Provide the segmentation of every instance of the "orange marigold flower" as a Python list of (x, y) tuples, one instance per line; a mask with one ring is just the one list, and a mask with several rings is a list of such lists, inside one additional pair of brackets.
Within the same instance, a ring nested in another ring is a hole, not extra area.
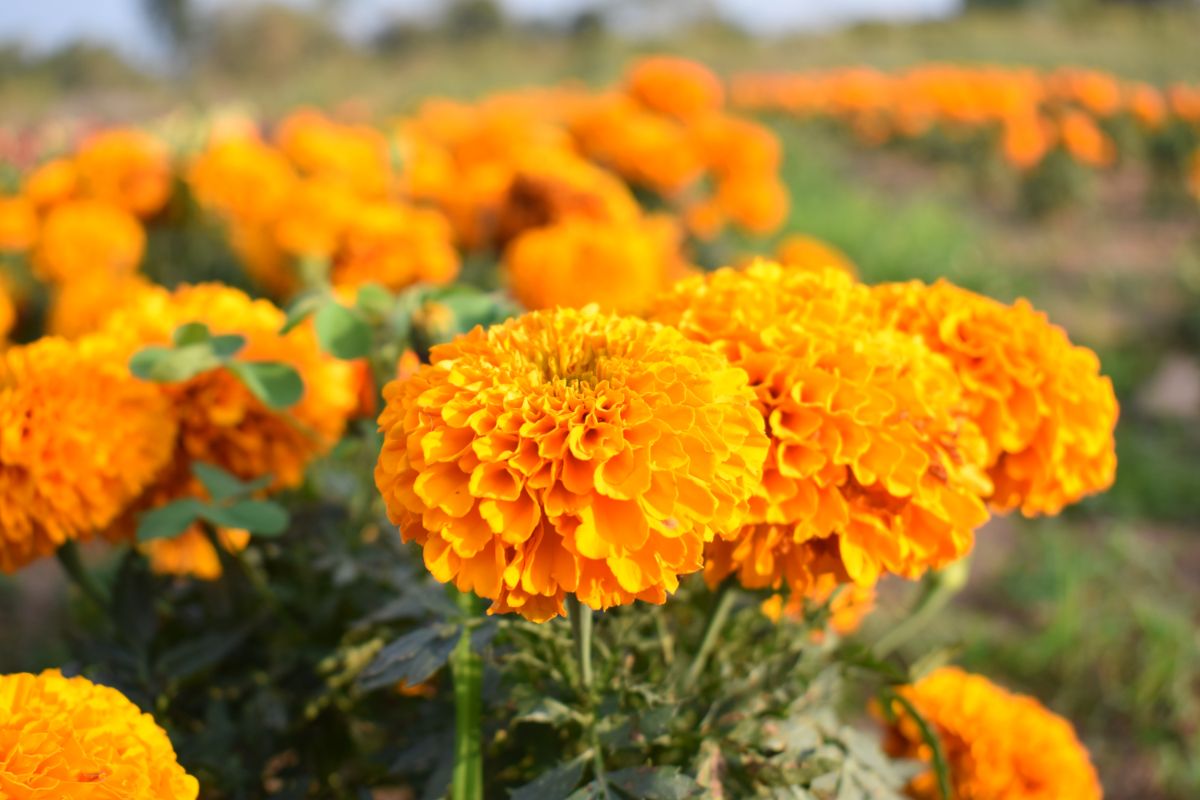
[(158, 212), (166, 203), (171, 193), (172, 173), (169, 156), (163, 144), (148, 134), (139, 130), (122, 128), (104, 131), (85, 140), (74, 158), (80, 190), (88, 197), (120, 207), (139, 217), (146, 218)]
[(392, 176), (387, 141), (380, 132), (366, 125), (349, 125), (336, 122), (311, 109), (302, 109), (293, 113), (280, 123), (275, 138), (281, 150), (304, 175), (343, 185), (364, 197), (381, 197), (386, 194)]
[(298, 180), (291, 166), (280, 152), (256, 139), (247, 137), (232, 137), (214, 143), (195, 160), (187, 174), (190, 187), (201, 205), (231, 221), (244, 224), (267, 224), (280, 213)]
[(831, 268), (851, 276), (857, 276), (857, 269), (854, 263), (843, 251), (823, 240), (804, 234), (792, 234), (783, 239), (776, 247), (776, 257), (779, 262), (786, 266), (809, 270)]
[(1002, 151), (1007, 161), (1017, 169), (1026, 170), (1034, 167), (1041, 162), (1056, 140), (1056, 131), (1052, 125), (1036, 113), (1015, 115), (1004, 120), (1002, 131)]
[(0, 251), (26, 251), (32, 247), (36, 240), (38, 232), (38, 219), (34, 206), (25, 197), (0, 197)]
[(1072, 345), (1065, 332), (1023, 299), (1009, 306), (941, 281), (929, 286), (915, 282), (879, 285), (873, 290), (888, 321), (902, 331), (920, 336), (930, 348), (948, 357), (957, 372), (972, 416), (987, 440), (987, 462), (994, 488), (989, 503), (998, 510), (1020, 509), (1026, 515), (1053, 514), (1084, 496), (1107, 488), (1114, 480), (1116, 460), (1113, 434), (1119, 411), (1111, 381), (1100, 374), (1100, 362), (1092, 350)]
[(1144, 127), (1151, 130), (1156, 130), (1162, 127), (1168, 115), (1167, 101), (1162, 92), (1157, 88), (1148, 84), (1138, 83), (1132, 88), (1129, 100), (1129, 109), (1134, 118)]
[(1092, 118), (1083, 112), (1071, 111), (1064, 114), (1060, 122), (1062, 144), (1074, 158), (1083, 163), (1095, 167), (1105, 167), (1111, 165), (1115, 159), (1115, 147), (1110, 138), (1103, 133)]
[(50, 334), (70, 339), (75, 339), (100, 330), (112, 314), (123, 306), (137, 303), (142, 296), (151, 291), (154, 285), (139, 274), (113, 275), (99, 273), (86, 275), (59, 285), (53, 291), (46, 327)]
[(679, 232), (667, 217), (654, 217), (630, 222), (606, 222), (578, 218), (524, 232), (505, 249), (503, 264), (514, 296), (527, 308), (580, 307), (596, 302), (605, 310), (623, 313), (639, 313), (647, 308), (655, 296), (672, 282), (682, 258), (679, 251)]
[[(198, 530), (192, 529), (175, 538), (154, 540), (142, 546), (149, 558), (152, 571), (159, 574), (191, 577), (201, 580), (217, 580), (222, 574), (222, 567), (219, 555), (206, 535)], [(234, 552), (244, 549), (250, 541), (250, 534), (245, 530), (219, 529), (218, 536), (223, 547)]]
[[(761, 608), (764, 614), (775, 622), (784, 617), (801, 620), (809, 616), (816, 609), (828, 605), (828, 617), (827, 628), (840, 636), (846, 636), (857, 631), (863, 620), (875, 607), (876, 590), (874, 586), (844, 585), (829, 575), (822, 575), (805, 594), (791, 593), (786, 598), (781, 594), (773, 595), (762, 603)], [(824, 631), (813, 631), (812, 638), (816, 641), (824, 640)]]
[(0, 347), (4, 343), (8, 336), (16, 325), (18, 314), (16, 306), (4, 282), (0, 280)]
[(786, 187), (773, 175), (760, 176), (748, 174), (731, 176), (720, 179), (717, 184), (716, 200), (723, 212), (730, 220), (754, 234), (766, 234), (775, 230), (785, 221), (789, 205), (789, 197)]
[(364, 203), (344, 185), (326, 180), (310, 179), (301, 182), (294, 187), (274, 224), (273, 233), (278, 246), (288, 253), (298, 257), (331, 257), (339, 246), (347, 228)]
[(491, 613), (515, 612), (538, 622), (562, 614), (567, 593), (595, 610), (642, 600), (661, 604), (677, 586), (679, 576), (700, 570), (704, 543), (741, 523), (747, 497), (755, 488), (767, 446), (744, 374), (711, 349), (688, 341), (673, 329), (636, 319), (610, 316), (592, 307), (531, 313), (486, 330), (479, 329), (431, 351), (431, 363), (409, 379), (393, 381), (384, 390), (387, 405), (379, 421), (385, 438), (375, 477), (390, 514), (405, 539), (418, 541), (433, 577), (493, 600)]
[[(1033, 698), (1009, 692), (980, 676), (947, 666), (900, 690), (936, 732), (945, 756), (955, 800), (1100, 800), (1103, 793), (1095, 769), (1070, 722), (1046, 709)], [(932, 761), (932, 754), (915, 719), (897, 702), (892, 709), (895, 721), (888, 725), (885, 747), (892, 756)], [(935, 775), (930, 770), (914, 779), (908, 787), (910, 795), (923, 800), (940, 798)]]
[(694, 135), (709, 169), (720, 176), (747, 175), (769, 176), (778, 172), (782, 159), (782, 150), (778, 138), (766, 127), (753, 121), (717, 113), (696, 122)]
[(656, 56), (641, 59), (631, 66), (626, 77), (626, 92), (648, 109), (682, 119), (689, 119), (720, 109), (724, 100), (724, 90), (720, 79), (704, 66), (688, 59), (666, 56)]
[(362, 205), (349, 220), (330, 277), (336, 286), (354, 287), (371, 282), (399, 291), (416, 283), (446, 284), (454, 280), (459, 271), (459, 257), (453, 243), (453, 231), (444, 216), (434, 210), (388, 202), (376, 202)]
[(870, 586), (883, 571), (910, 577), (955, 561), (970, 550), (974, 529), (988, 518), (981, 496), (990, 488), (980, 466), (987, 453), (981, 435), (964, 413), (961, 388), (950, 364), (914, 338), (886, 329), (876, 320), (870, 290), (842, 272), (797, 270), (769, 262), (756, 262), (740, 272), (728, 268), (680, 282), (660, 301), (651, 318), (679, 327), (687, 337), (713, 345), (749, 374), (771, 443), (760, 492), (752, 499), (749, 525), (710, 548), (705, 578), (714, 585), (734, 571), (747, 587), (778, 587), (786, 582), (794, 593), (806, 593), (823, 574)]
[(66, 678), (57, 670), (48, 670), (38, 675), (23, 673), (0, 676), (0, 796), (14, 800), (91, 800), (95, 798), (119, 798), (123, 800), (196, 800), (200, 784), (180, 766), (168, 736), (155, 720), (114, 689), (96, 684), (82, 677)]
[(54, 282), (65, 282), (96, 273), (112, 275), (136, 272), (145, 250), (145, 232), (136, 218), (128, 212), (116, 206), (92, 200), (77, 200), (64, 203), (54, 208), (45, 219), (33, 260), (35, 272), (43, 279)]
[(22, 186), (22, 194), (35, 206), (39, 213), (43, 213), (60, 204), (75, 198), (78, 192), (78, 173), (74, 162), (69, 159), (62, 158), (49, 161), (34, 169), (25, 179)]
[(0, 571), (12, 572), (35, 559), (50, 554), (68, 539), (85, 538), (108, 527), (153, 481), (170, 458), (176, 431), (175, 418), (158, 388), (130, 377), (120, 353), (103, 339), (90, 339), (75, 343), (47, 337), (29, 345), (10, 348), (0, 356)]

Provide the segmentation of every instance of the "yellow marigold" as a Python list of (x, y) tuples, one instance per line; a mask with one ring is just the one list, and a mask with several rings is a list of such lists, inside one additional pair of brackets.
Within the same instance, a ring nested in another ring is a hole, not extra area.
[[(157, 574), (194, 577), (199, 580), (217, 580), (222, 574), (222, 567), (218, 553), (204, 532), (192, 529), (175, 538), (155, 540), (143, 546), (149, 556), (151, 568)], [(235, 552), (246, 548), (251, 535), (245, 530), (221, 529), (218, 534), (222, 547)]]
[(375, 202), (362, 205), (348, 222), (331, 274), (332, 282), (338, 286), (354, 287), (371, 281), (393, 290), (400, 290), (416, 283), (446, 284), (454, 280), (459, 271), (459, 257), (453, 243), (453, 232), (445, 217), (435, 210), (389, 202)]
[(639, 313), (645, 310), (658, 293), (670, 284), (682, 259), (679, 250), (678, 231), (667, 217), (655, 217), (631, 222), (609, 222), (575, 218), (550, 226), (528, 230), (512, 242), (504, 252), (503, 263), (514, 296), (527, 308), (580, 307), (596, 302), (605, 310), (623, 313)]
[(145, 218), (157, 213), (166, 203), (171, 193), (172, 173), (169, 156), (163, 144), (147, 133), (133, 129), (120, 128), (101, 132), (84, 141), (75, 156), (75, 164), (80, 190), (88, 197), (120, 207), (139, 217)]
[(145, 233), (137, 219), (130, 213), (116, 206), (92, 200), (75, 200), (56, 206), (45, 219), (33, 260), (35, 272), (43, 279), (54, 282), (66, 282), (97, 273), (111, 275), (136, 272), (145, 250)]
[(246, 338), (245, 348), (236, 355), (240, 360), (288, 363), (300, 373), (306, 387), (300, 402), (282, 412), (269, 409), (226, 369), (210, 370), (183, 382), (161, 385), (180, 421), (174, 464), (161, 477), (149, 500), (156, 502), (201, 491), (190, 475), (190, 465), (194, 460), (214, 464), (245, 480), (271, 474), (274, 488), (293, 486), (301, 482), (307, 463), (335, 445), (356, 403), (352, 366), (321, 353), (311, 326), (299, 326), (283, 336), (279, 332), (286, 315), (267, 300), (254, 300), (237, 289), (217, 284), (178, 287), (173, 293), (162, 289), (149, 290), (135, 303), (123, 307), (109, 317), (104, 331), (120, 340), (130, 355), (146, 346), (167, 344), (178, 326), (192, 322), (205, 323), (214, 335), (237, 334)]
[(55, 287), (50, 305), (46, 327), (50, 334), (70, 339), (75, 339), (101, 329), (109, 317), (122, 306), (135, 303), (154, 286), (139, 274), (118, 275), (90, 274)]
[(948, 357), (958, 373), (971, 415), (987, 440), (987, 464), (994, 487), (990, 504), (999, 511), (1020, 508), (1025, 515), (1053, 514), (1084, 496), (1107, 488), (1114, 480), (1116, 461), (1113, 433), (1119, 412), (1111, 381), (1100, 374), (1100, 362), (1092, 350), (1072, 345), (1065, 332), (1023, 299), (1010, 306), (941, 281), (929, 286), (915, 282), (879, 285), (873, 290), (889, 323), (904, 332), (919, 335), (930, 348)]
[(48, 670), (38, 675), (23, 673), (0, 676), (0, 797), (16, 800), (92, 800), (105, 797), (123, 800), (195, 800), (199, 793), (199, 783), (180, 766), (168, 736), (156, 722), (115, 689), (99, 685), (81, 677), (66, 678), (57, 670)]
[(280, 152), (256, 139), (248, 137), (232, 137), (214, 143), (196, 158), (187, 174), (190, 187), (201, 205), (231, 221), (244, 224), (266, 224), (279, 214), (298, 179), (291, 166)]
[(120, 353), (99, 338), (75, 343), (48, 337), (31, 345), (12, 347), (0, 355), (0, 571), (12, 572), (35, 559), (50, 554), (68, 539), (87, 537), (108, 527), (155, 479), (172, 454), (177, 423), (159, 388), (131, 378)]
[[(947, 761), (955, 800), (1100, 800), (1103, 793), (1095, 769), (1070, 723), (1041, 706), (1034, 698), (1009, 692), (980, 676), (947, 666), (900, 690), (935, 731)], [(888, 725), (886, 748), (893, 757), (916, 758), (929, 763), (933, 758), (915, 719), (897, 702), (892, 710), (896, 720)], [(931, 770), (912, 780), (908, 793), (923, 800), (935, 800), (940, 797), (935, 776)]]
[(0, 197), (0, 251), (13, 251), (22, 252), (31, 248), (36, 240), (38, 232), (38, 218), (33, 204), (23, 197)]
[(641, 59), (631, 66), (626, 77), (626, 90), (630, 96), (649, 109), (683, 119), (689, 119), (720, 109), (724, 100), (724, 90), (720, 79), (704, 66), (688, 59), (666, 56), (656, 56)]
[(713, 345), (748, 372), (771, 443), (761, 490), (751, 501), (751, 516), (745, 528), (711, 546), (705, 576), (713, 585), (733, 573), (748, 587), (778, 587), (786, 582), (793, 593), (806, 593), (824, 574), (870, 586), (883, 571), (911, 577), (961, 558), (972, 546), (973, 532), (988, 516), (980, 496), (990, 488), (979, 466), (986, 455), (985, 442), (963, 412), (962, 391), (950, 364), (914, 338), (883, 328), (875, 318), (870, 290), (842, 272), (797, 270), (761, 260), (740, 271), (727, 268), (682, 281), (660, 300), (651, 318), (679, 327), (687, 337)]
[(673, 329), (640, 320), (607, 315), (592, 307), (531, 313), (485, 331), (480, 329), (432, 350), (430, 365), (385, 387), (386, 408), (380, 418), (384, 439), (375, 479), (402, 537), (422, 544), (425, 563), (436, 578), (493, 600), (491, 613), (514, 612), (538, 621), (562, 614), (566, 593), (596, 610), (640, 600), (661, 603), (677, 586), (679, 576), (701, 569), (703, 543), (740, 524), (748, 494), (756, 487), (766, 443), (744, 374), (711, 349), (688, 341)]
[(75, 198), (78, 191), (78, 174), (74, 163), (71, 159), (61, 158), (43, 163), (26, 176), (22, 185), (22, 193), (36, 208), (40, 213), (44, 213), (55, 206)]
[(776, 247), (776, 259), (786, 266), (809, 270), (831, 268), (851, 276), (857, 276), (857, 269), (854, 263), (843, 251), (823, 240), (804, 234), (792, 234), (783, 239)]

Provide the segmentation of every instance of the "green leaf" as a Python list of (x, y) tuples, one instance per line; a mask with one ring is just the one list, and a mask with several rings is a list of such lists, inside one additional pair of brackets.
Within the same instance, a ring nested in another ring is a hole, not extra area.
[(681, 773), (677, 767), (638, 767), (624, 769), (608, 774), (608, 782), (629, 797), (641, 800), (685, 800), (696, 795), (700, 788), (692, 778)]
[(298, 371), (289, 365), (276, 362), (256, 362), (232, 361), (226, 365), (256, 397), (269, 407), (276, 410), (288, 408), (300, 400), (304, 391), (303, 381)]
[(215, 336), (210, 339), (210, 345), (215, 355), (221, 359), (226, 359), (231, 358), (243, 349), (246, 343), (245, 337), (239, 334), (224, 334)]
[(208, 342), (211, 337), (208, 326), (199, 322), (190, 322), (178, 326), (173, 333), (173, 342), (177, 348)]
[(349, 309), (331, 301), (316, 312), (315, 320), (316, 332), (322, 348), (339, 359), (350, 360), (364, 357), (369, 354), (372, 342), (372, 331), (368, 322), (358, 311)]
[(285, 335), (302, 323), (307, 318), (317, 311), (325, 300), (325, 296), (319, 293), (310, 293), (297, 298), (288, 308), (284, 324), (280, 330), (280, 335)]
[(139, 542), (144, 542), (162, 538), (170, 538), (180, 535), (196, 520), (205, 509), (204, 504), (193, 498), (184, 498), (143, 513), (139, 519), (136, 537)]
[(186, 380), (211, 369), (218, 367), (221, 363), (212, 350), (210, 342), (206, 341), (199, 344), (191, 344), (175, 349), (156, 346), (147, 347), (135, 354), (130, 361), (130, 370), (136, 376), (144, 380), (159, 382), (177, 382)]
[(389, 312), (397, 299), (386, 288), (374, 283), (368, 283), (359, 287), (356, 299), (356, 307), (369, 315), (382, 316)]
[(402, 680), (412, 687), (427, 680), (447, 662), (462, 633), (459, 625), (435, 624), (423, 627), (406, 634), (387, 645), (363, 671), (358, 678), (358, 686), (368, 691), (390, 686)]
[(214, 465), (202, 462), (192, 462), (192, 471), (195, 476), (204, 486), (213, 502), (220, 503), (238, 496), (246, 495), (245, 485), (240, 479), (223, 469)]
[(952, 797), (950, 776), (948, 766), (940, 740), (937, 734), (924, 717), (910, 700), (898, 691), (889, 688), (884, 690), (884, 703), (890, 706), (893, 701), (901, 705), (917, 725), (926, 744), (930, 749), (932, 756), (932, 764), (936, 777), (941, 798), (945, 800)]
[(542, 774), (533, 781), (513, 790), (510, 795), (511, 800), (557, 800), (568, 797), (578, 785), (584, 771), (586, 759), (581, 757), (560, 765)]
[(155, 662), (155, 672), (169, 680), (186, 680), (219, 663), (231, 654), (248, 636), (256, 625), (256, 620), (232, 630), (221, 630), (201, 635), (196, 638), (187, 640), (166, 650)]
[(227, 506), (204, 506), (199, 514), (214, 524), (229, 528), (243, 529), (260, 536), (275, 536), (286, 530), (289, 522), (288, 511), (273, 501), (255, 500), (241, 500)]
[(160, 346), (149, 346), (139, 351), (132, 356), (129, 363), (129, 369), (134, 376), (144, 380), (157, 380), (154, 376), (158, 364), (172, 352), (171, 348)]

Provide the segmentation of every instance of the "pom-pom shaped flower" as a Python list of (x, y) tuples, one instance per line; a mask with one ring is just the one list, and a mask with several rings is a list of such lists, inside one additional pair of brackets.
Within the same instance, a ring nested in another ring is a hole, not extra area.
[(385, 437), (375, 479), (402, 537), (422, 544), (426, 565), (437, 579), (494, 600), (490, 612), (516, 612), (538, 621), (562, 614), (567, 593), (596, 610), (640, 600), (661, 603), (677, 586), (679, 576), (701, 569), (704, 542), (741, 524), (747, 498), (757, 485), (766, 442), (745, 376), (712, 349), (689, 341), (673, 329), (636, 319), (607, 315), (593, 308), (532, 313), (432, 349), (430, 365), (385, 387), (386, 407), (379, 421)]
[(776, 257), (779, 262), (790, 267), (812, 270), (821, 270), (827, 268), (832, 268), (851, 276), (857, 276), (857, 269), (854, 263), (844, 252), (823, 240), (803, 234), (792, 234), (783, 239), (776, 248)]
[[(955, 800), (1100, 800), (1103, 793), (1087, 752), (1069, 722), (1044, 708), (1033, 698), (1011, 693), (981, 677), (949, 666), (938, 670), (914, 684), (899, 690), (936, 732), (946, 759)], [(885, 747), (892, 756), (933, 760), (916, 720), (897, 702), (892, 709), (894, 720), (889, 726)], [(917, 777), (909, 786), (909, 794), (924, 800), (934, 800), (940, 796), (932, 770)]]
[(700, 63), (681, 58), (666, 56), (642, 58), (630, 68), (626, 78), (626, 92), (648, 109), (682, 119), (689, 119), (719, 110), (724, 101), (724, 91), (720, 79)]
[(188, 173), (189, 184), (200, 204), (230, 221), (246, 224), (264, 224), (274, 219), (283, 207), (297, 180), (294, 170), (280, 152), (256, 139), (248, 137), (233, 137), (214, 143), (194, 161)]
[(0, 197), (0, 252), (7, 251), (23, 252), (31, 248), (36, 240), (38, 231), (38, 218), (33, 204), (24, 197)]
[(445, 217), (435, 210), (393, 203), (377, 202), (362, 205), (348, 222), (331, 274), (333, 282), (336, 286), (355, 287), (372, 281), (393, 290), (400, 290), (419, 282), (442, 284), (451, 282), (459, 271), (459, 258), (453, 243), (453, 232)]
[(77, 200), (57, 205), (45, 218), (34, 257), (34, 267), (39, 277), (54, 282), (65, 282), (91, 274), (128, 274), (137, 270), (145, 248), (145, 234), (139, 222), (133, 215), (117, 206), (93, 200)]
[(40, 213), (45, 213), (50, 209), (77, 196), (79, 185), (77, 169), (73, 160), (66, 158), (58, 158), (43, 163), (27, 175), (22, 184), (22, 195), (30, 201)]
[(0, 796), (14, 800), (99, 800), (104, 797), (125, 800), (195, 800), (199, 793), (199, 783), (180, 766), (168, 736), (156, 722), (115, 689), (95, 684), (82, 677), (66, 678), (56, 669), (36, 675), (24, 673), (0, 676)]
[(148, 134), (134, 129), (121, 128), (102, 132), (88, 138), (76, 153), (75, 164), (80, 190), (88, 197), (118, 206), (139, 217), (145, 218), (157, 213), (165, 204), (170, 196), (172, 177), (169, 157), (163, 144)]
[(505, 251), (503, 263), (513, 295), (527, 308), (538, 309), (562, 306), (579, 308), (595, 302), (604, 310), (622, 313), (640, 313), (648, 307), (656, 295), (688, 270), (680, 252), (679, 232), (669, 218), (657, 216), (625, 222), (612, 222), (573, 218), (554, 225), (528, 230), (512, 242)]
[(151, 484), (171, 457), (176, 430), (175, 418), (158, 387), (138, 381), (129, 374), (120, 353), (107, 342), (95, 338), (74, 343), (48, 337), (30, 345), (10, 348), (0, 356), (0, 571), (11, 572), (40, 557), (48, 555), (69, 539), (87, 537), (108, 527)]
[(1053, 514), (1086, 495), (1108, 488), (1115, 476), (1116, 460), (1113, 433), (1119, 410), (1110, 379), (1101, 375), (1099, 360), (1091, 350), (1071, 344), (1065, 332), (1023, 299), (1009, 306), (941, 281), (928, 286), (918, 282), (879, 285), (873, 289), (886, 321), (905, 333), (919, 335), (929, 347), (951, 360), (963, 386), (969, 410), (988, 443), (988, 467), (994, 487), (989, 503), (998, 510), (1020, 509), (1026, 515)]
[(48, 333), (70, 339), (75, 339), (102, 329), (110, 316), (125, 305), (136, 304), (142, 296), (159, 291), (152, 283), (138, 273), (119, 275), (94, 274), (81, 277), (55, 287), (47, 319)]
[(884, 329), (874, 318), (870, 290), (841, 272), (800, 270), (758, 261), (742, 271), (726, 269), (680, 282), (658, 305), (651, 318), (677, 326), (687, 337), (713, 345), (749, 374), (771, 443), (760, 493), (751, 501), (751, 523), (727, 540), (713, 543), (705, 575), (714, 584), (733, 572), (748, 587), (777, 587), (785, 583), (796, 593), (806, 592), (823, 574), (869, 586), (883, 571), (911, 577), (961, 558), (971, 547), (974, 529), (988, 517), (979, 495), (989, 488), (979, 465), (985, 456), (985, 442), (963, 412), (961, 390), (951, 366), (915, 338)]

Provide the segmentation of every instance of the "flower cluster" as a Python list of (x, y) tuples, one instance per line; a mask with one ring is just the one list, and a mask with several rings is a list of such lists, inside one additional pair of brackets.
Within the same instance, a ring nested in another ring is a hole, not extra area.
[(640, 600), (663, 603), (682, 575), (701, 570), (704, 544), (739, 526), (759, 479), (766, 443), (744, 371), (730, 366), (715, 350), (687, 340), (677, 330), (631, 318), (611, 316), (592, 308), (535, 312), (433, 349), (430, 365), (385, 387), (387, 405), (379, 421), (385, 438), (375, 477), (391, 517), (406, 538), (422, 545), (425, 563), (436, 578), (493, 600), (491, 612), (516, 612), (536, 621), (562, 614), (568, 593), (596, 610)]
[(67, 678), (55, 669), (38, 674), (16, 674), (0, 676), (0, 796), (14, 800), (87, 800), (110, 797), (125, 800), (195, 800), (199, 794), (199, 783), (179, 765), (171, 741), (150, 715), (145, 714), (119, 692), (81, 677)]
[[(899, 691), (935, 730), (948, 765), (954, 798), (967, 800), (1100, 800), (1103, 794), (1093, 765), (1069, 722), (1042, 707), (1035, 699), (1009, 692), (982, 677), (954, 668), (943, 668)], [(888, 726), (886, 747), (892, 756), (916, 758), (928, 763), (933, 759), (916, 719), (897, 702), (889, 710), (893, 720)], [(908, 788), (911, 796), (933, 800), (940, 796), (932, 770), (915, 778)]]

